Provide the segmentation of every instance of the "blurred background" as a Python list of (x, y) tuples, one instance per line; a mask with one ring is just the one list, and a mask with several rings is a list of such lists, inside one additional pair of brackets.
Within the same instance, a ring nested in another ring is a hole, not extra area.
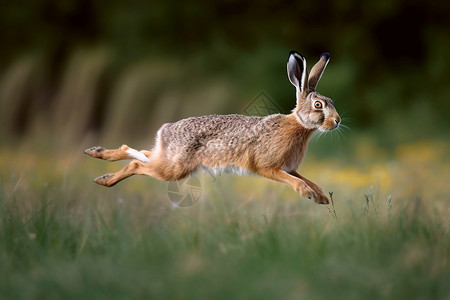
[(425, 139), (447, 139), (449, 126), (448, 115), (450, 108), (450, 22), (448, 16), (450, 4), (445, 1), (416, 1), (406, 0), (384, 1), (232, 1), (108, 1), (68, 0), (64, 1), (36, 0), (31, 2), (10, 1), (3, 3), (0, 12), (0, 35), (2, 39), (0, 62), (0, 120), (1, 146), (19, 145), (26, 141), (43, 148), (78, 145), (88, 141), (114, 147), (124, 143), (150, 148), (155, 132), (163, 123), (194, 115), (240, 113), (263, 90), (286, 114), (295, 106), (294, 89), (287, 79), (285, 66), (289, 51), (294, 48), (306, 57), (310, 68), (324, 51), (331, 52), (331, 60), (317, 90), (334, 99), (338, 110), (351, 130), (344, 132), (343, 147), (358, 134), (384, 147)]
[[(362, 299), (450, 299), (448, 258), (450, 251), (450, 120), (450, 2), (429, 0), (251, 1), (226, 0), (214, 1), (18, 0), (1, 2), (0, 9), (0, 265), (0, 294), (8, 299), (113, 299), (117, 298), (210, 299), (212, 294), (225, 299)], [(95, 145), (114, 149), (125, 143), (136, 149), (151, 149), (159, 126), (190, 116), (213, 114), (248, 113), (259, 100), (268, 101), (278, 111), (288, 114), (295, 105), (295, 90), (286, 75), (286, 61), (292, 48), (306, 57), (309, 69), (326, 50), (332, 55), (317, 92), (332, 98), (343, 120), (342, 132), (334, 131), (313, 139), (299, 172), (333, 194), (333, 205), (320, 206), (301, 197), (288, 186), (253, 176), (212, 176), (200, 173), (201, 198), (194, 206), (175, 209), (169, 200), (169, 183), (137, 175), (108, 190), (91, 182), (96, 176), (117, 171), (128, 162), (111, 163), (86, 157), (82, 151)]]
[[(69, 177), (76, 186), (85, 186), (96, 176), (117, 170), (121, 166), (90, 159), (82, 154), (84, 149), (98, 144), (112, 149), (125, 143), (138, 149), (151, 149), (156, 132), (162, 124), (191, 116), (212, 114), (247, 113), (255, 101), (267, 98), (281, 113), (289, 113), (295, 104), (295, 90), (286, 76), (286, 63), (289, 51), (294, 48), (305, 56), (310, 69), (324, 51), (331, 52), (331, 60), (318, 87), (319, 92), (332, 98), (343, 120), (342, 132), (332, 132), (312, 141), (306, 158), (300, 169), (305, 175), (322, 184), (327, 191), (339, 191), (342, 197), (350, 198), (364, 193), (372, 186), (380, 187), (386, 197), (389, 193), (406, 200), (414, 197), (447, 198), (450, 193), (444, 178), (450, 171), (449, 152), (450, 70), (450, 4), (444, 1), (331, 1), (309, 2), (269, 1), (263, 2), (221, 1), (135, 1), (128, 3), (117, 1), (63, 1), (35, 0), (25, 6), (19, 2), (4, 3), (0, 12), (0, 33), (3, 43), (0, 59), (0, 157), (1, 176), (7, 181), (15, 176), (24, 176), (38, 188), (50, 182), (58, 185)], [(119, 185), (115, 193), (133, 185), (131, 181), (123, 186)], [(147, 178), (145, 184), (154, 182)]]

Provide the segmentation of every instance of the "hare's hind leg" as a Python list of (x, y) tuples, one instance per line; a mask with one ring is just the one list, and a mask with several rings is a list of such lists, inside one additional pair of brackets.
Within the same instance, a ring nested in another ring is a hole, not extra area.
[(102, 147), (93, 147), (85, 150), (84, 153), (92, 157), (106, 160), (111, 161), (123, 160), (128, 159), (137, 159), (145, 163), (149, 162), (150, 152), (145, 150), (141, 151), (136, 150), (126, 145), (122, 145), (122, 146), (116, 149), (106, 149)]
[(119, 171), (115, 173), (106, 174), (102, 176), (96, 178), (94, 181), (98, 184), (108, 187), (110, 187), (127, 178), (134, 175), (147, 175), (158, 178), (158, 173), (153, 171), (154, 167), (152, 164), (146, 164), (140, 161), (135, 160), (129, 163), (129, 164)]
[(326, 196), (321, 188), (316, 184), (310, 180), (306, 178), (300, 174), (296, 171), (291, 171), (290, 174), (304, 181), (310, 188), (314, 190), (317, 195), (317, 198), (314, 199), (316, 203), (325, 204), (329, 204), (329, 200), (327, 196)]
[[(136, 160), (131, 161), (129, 164), (119, 171), (115, 173), (106, 174), (95, 179), (94, 181), (98, 184), (109, 187), (113, 186), (119, 182), (131, 176), (136, 175), (145, 175), (150, 176), (157, 179), (166, 181), (171, 180), (177, 180), (181, 179), (185, 177), (193, 170), (192, 168), (188, 169), (177, 166), (172, 165), (167, 161), (163, 159), (157, 157), (153, 157), (148, 163), (144, 163), (140, 161)], [(145, 154), (150, 154), (150, 152), (146, 151)]]
[(157, 174), (149, 174), (149, 165), (136, 160), (134, 160), (118, 172), (106, 174), (96, 178), (94, 181), (98, 184), (108, 187), (110, 187), (127, 178), (134, 175), (148, 175), (152, 176)]

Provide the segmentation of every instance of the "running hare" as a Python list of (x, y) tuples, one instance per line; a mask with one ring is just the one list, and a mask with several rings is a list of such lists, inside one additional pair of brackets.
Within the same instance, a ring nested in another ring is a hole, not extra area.
[(187, 118), (174, 123), (165, 123), (157, 133), (155, 147), (150, 151), (138, 151), (125, 145), (115, 150), (109, 150), (102, 147), (95, 147), (85, 150), (85, 153), (93, 157), (113, 161), (124, 159), (135, 159), (118, 172), (104, 175), (95, 179), (96, 183), (109, 187), (128, 177), (138, 174), (150, 176), (162, 180), (178, 180), (184, 178), (201, 166), (217, 171), (231, 171), (254, 173), (289, 185), (301, 195), (311, 199), (320, 204), (328, 204), (329, 200), (320, 187), (297, 172), (298, 168), (307, 149), (308, 141), (314, 131), (318, 130), (323, 131), (333, 130), (339, 126), (341, 120), (333, 104), (332, 100), (316, 92), (316, 87), (330, 58), (329, 52), (322, 54), (319, 60), (312, 68), (309, 77), (305, 58), (295, 51), (291, 51), (287, 63), (287, 71), (290, 82), (295, 86), (297, 103), (292, 113), (288, 115), (276, 114), (263, 117), (239, 115), (215, 115)]

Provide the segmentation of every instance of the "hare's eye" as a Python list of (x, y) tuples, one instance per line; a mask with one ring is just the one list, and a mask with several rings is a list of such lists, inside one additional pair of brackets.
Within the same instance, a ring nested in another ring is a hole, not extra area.
[(323, 108), (322, 107), (322, 102), (320, 101), (315, 101), (314, 104), (314, 108), (319, 109)]

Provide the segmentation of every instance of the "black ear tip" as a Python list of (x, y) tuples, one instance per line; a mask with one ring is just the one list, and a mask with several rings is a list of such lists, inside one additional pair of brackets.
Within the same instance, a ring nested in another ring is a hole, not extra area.
[(291, 50), (289, 53), (289, 57), (293, 56), (292, 55), (296, 58), (299, 59), (304, 60), (304, 58), (301, 54), (294, 50)]
[(321, 57), (322, 58), (323, 57), (328, 60), (328, 58), (329, 60), (331, 56), (329, 52), (326, 52), (322, 54)]

